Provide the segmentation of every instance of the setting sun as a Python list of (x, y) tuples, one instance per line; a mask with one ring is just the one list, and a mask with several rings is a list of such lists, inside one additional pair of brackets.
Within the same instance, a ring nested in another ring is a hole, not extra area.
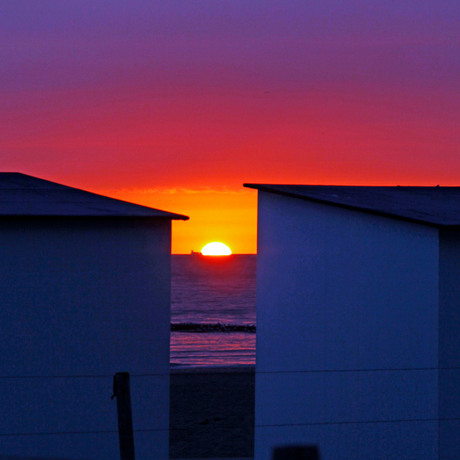
[(232, 254), (231, 250), (228, 246), (223, 243), (219, 242), (213, 242), (207, 244), (202, 248), (201, 253), (202, 255), (211, 256), (227, 256)]

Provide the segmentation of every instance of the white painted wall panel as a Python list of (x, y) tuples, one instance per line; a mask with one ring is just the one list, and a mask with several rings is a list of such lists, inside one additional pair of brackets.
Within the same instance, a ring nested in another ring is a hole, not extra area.
[[(295, 426), (321, 419), (321, 423), (344, 423), (348, 413), (351, 421), (359, 415), (361, 421), (409, 419), (416, 417), (427, 420), (437, 418), (437, 373), (429, 371), (438, 367), (438, 286), (439, 254), (437, 229), (387, 218), (267, 193), (259, 192), (258, 268), (257, 291), (256, 459), (268, 459), (267, 450), (281, 440), (276, 427), (270, 428), (270, 436), (261, 435), (260, 425), (276, 425), (278, 419)], [(393, 437), (392, 451), (401, 458), (410, 444), (401, 433), (416, 437), (420, 434), (414, 421), (386, 437), (386, 428), (378, 426), (377, 430), (353, 428), (356, 437), (345, 435), (351, 453), (355, 448), (353, 439), (361, 445), (373, 442), (373, 436), (383, 439), (383, 446)], [(340, 439), (331, 436), (325, 459), (344, 458), (339, 452)], [(341, 373), (320, 374), (324, 371), (360, 370), (356, 375)], [(269, 378), (269, 373), (288, 372), (281, 377)], [(357, 458), (387, 458), (382, 447), (381, 457), (363, 456)], [(316, 377), (302, 375), (302, 371), (317, 372)], [(290, 428), (280, 427), (278, 432), (286, 434)], [(431, 446), (428, 450), (431, 454), (438, 449)], [(408, 371), (384, 372), (374, 370), (392, 371), (396, 369)], [(423, 369), (428, 371), (415, 372), (411, 369)], [(325, 435), (325, 428), (317, 428)], [(413, 458), (435, 458), (422, 456)]]
[[(77, 435), (79, 431), (117, 431), (116, 402), (109, 399), (112, 393), (112, 377), (116, 372), (127, 371), (131, 373), (131, 391), (135, 429), (155, 430), (139, 434), (138, 458), (168, 458), (168, 442), (170, 279), (170, 220), (147, 219), (45, 219), (1, 220), (0, 225), (0, 288), (2, 303), (0, 318), (2, 337), (1, 342), (0, 376), (14, 379), (0, 378), (0, 403), (2, 410), (0, 433), (73, 432), (65, 436), (14, 436), (2, 438), (2, 453), (94, 459), (112, 459), (118, 457), (118, 437), (109, 433)], [(54, 376), (86, 376), (78, 378), (49, 378)], [(150, 449), (154, 444), (157, 448), (153, 457)], [(141, 374), (156, 374), (148, 377), (134, 377)]]
[[(438, 370), (418, 371), (335, 372), (289, 373), (257, 373), (257, 395), (268, 395), (264, 404), (258, 405), (257, 424), (278, 425), (311, 423), (346, 422), (373, 422), (382, 420), (389, 421), (393, 420), (436, 419), (438, 412), (438, 396), (436, 390), (438, 378)], [(270, 395), (278, 395), (278, 404), (269, 404)], [(281, 399), (279, 395), (287, 395)]]
[[(438, 250), (436, 229), (386, 218), (259, 192), (258, 287), (258, 306), (257, 365), (259, 371), (313, 369), (397, 368), (432, 367), (437, 366), (438, 284)], [(273, 347), (274, 340), (283, 346)]]
[[(327, 424), (319, 426), (287, 426), (276, 428), (269, 427), (256, 430), (255, 444), (259, 447), (255, 458), (271, 459), (271, 446), (312, 444), (320, 446), (321, 460), (328, 459), (345, 460), (430, 460), (437, 458), (438, 452), (437, 440), (438, 436), (438, 427), (437, 422), (420, 422), (406, 423), (390, 422), (392, 423), (368, 424)], [(395, 440), (400, 440), (396, 444)]]

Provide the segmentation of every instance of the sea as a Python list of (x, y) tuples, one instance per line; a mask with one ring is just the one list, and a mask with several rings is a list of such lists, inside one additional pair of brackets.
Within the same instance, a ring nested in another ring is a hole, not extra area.
[(256, 255), (234, 255), (223, 257), (208, 257), (197, 254), (189, 255), (172, 255), (171, 330), (170, 363), (172, 368), (238, 366), (249, 366), (255, 364), (256, 308)]

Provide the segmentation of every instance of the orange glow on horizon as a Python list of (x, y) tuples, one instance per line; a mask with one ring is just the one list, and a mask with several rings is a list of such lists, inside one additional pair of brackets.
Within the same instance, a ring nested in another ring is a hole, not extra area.
[(257, 252), (257, 191), (241, 187), (229, 189), (185, 188), (170, 189), (164, 188), (153, 189), (109, 190), (100, 190), (96, 192), (116, 198), (189, 216), (189, 221), (172, 221), (172, 254), (190, 254), (191, 250), (198, 252), (218, 235), (221, 241), (226, 241), (234, 254), (253, 254)]

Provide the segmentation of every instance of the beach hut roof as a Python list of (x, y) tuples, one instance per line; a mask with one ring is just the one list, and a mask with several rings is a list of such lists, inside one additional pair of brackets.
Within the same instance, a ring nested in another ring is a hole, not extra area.
[(256, 184), (250, 183), (243, 186), (258, 190), (345, 208), (402, 219), (435, 226), (460, 226), (460, 187), (396, 186), (343, 186), (307, 185)]
[(188, 217), (112, 198), (20, 173), (2, 172), (0, 176), (0, 216), (56, 216), (119, 217), (151, 217), (172, 219), (187, 220)]

